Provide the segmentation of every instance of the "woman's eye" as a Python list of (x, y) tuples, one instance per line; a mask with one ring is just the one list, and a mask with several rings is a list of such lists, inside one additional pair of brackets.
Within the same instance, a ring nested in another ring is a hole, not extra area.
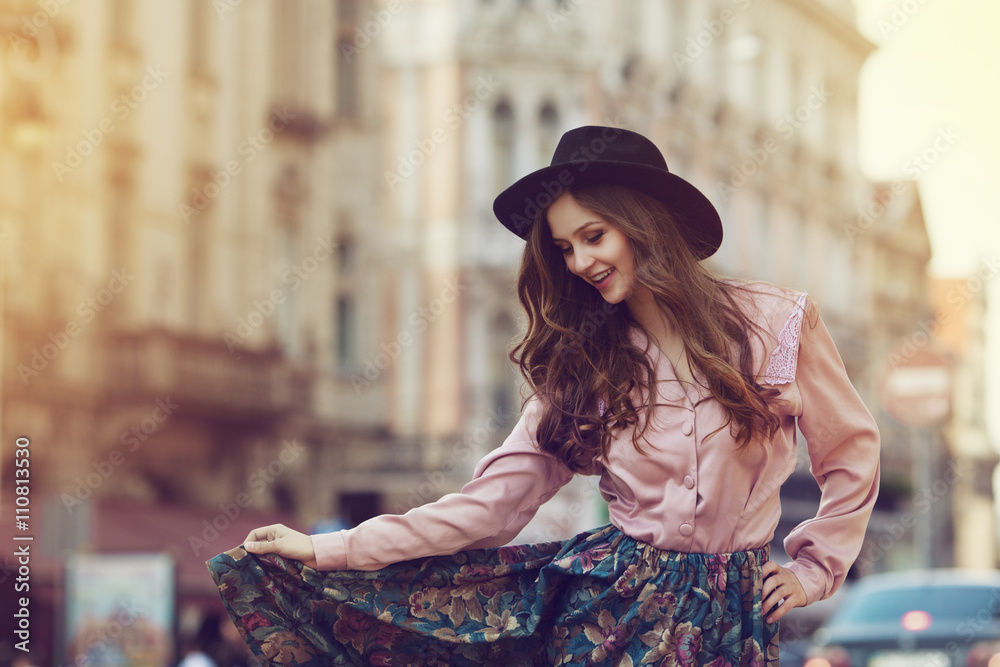
[(598, 232), (589, 238), (588, 241), (591, 243), (595, 243), (599, 241), (603, 235), (605, 233), (603, 231), (599, 232)]
[(560, 248), (560, 250), (561, 254), (566, 255), (570, 254), (572, 252), (572, 248), (571, 246), (567, 246), (567, 247)]

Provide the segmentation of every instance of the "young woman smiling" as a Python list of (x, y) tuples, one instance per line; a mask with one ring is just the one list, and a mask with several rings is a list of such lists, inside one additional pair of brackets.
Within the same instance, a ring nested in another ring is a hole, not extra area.
[[(694, 187), (670, 172), (652, 141), (627, 130), (588, 126), (569, 131), (561, 139), (550, 166), (527, 175), (498, 196), (493, 208), (502, 224), (527, 241), (518, 276), (518, 295), (527, 315), (527, 330), (511, 353), (530, 390), (521, 419), (503, 445), (484, 457), (464, 490), (399, 516), (378, 516), (351, 530), (308, 536), (277, 525), (253, 530), (244, 544), (208, 562), (231, 616), (255, 654), (277, 664), (510, 665), (777, 665), (777, 622), (788, 610), (829, 596), (840, 586), (858, 553), (877, 491), (879, 438), (874, 421), (857, 395), (814, 304), (800, 291), (718, 278), (703, 263), (721, 244), (722, 225), (712, 204)], [(541, 505), (576, 474), (598, 475), (611, 522), (562, 542), (507, 546)], [(771, 561), (768, 550), (780, 517), (779, 488), (795, 468), (797, 429), (805, 436), (813, 474), (823, 490), (818, 516), (796, 527), (783, 541), (790, 563)]]

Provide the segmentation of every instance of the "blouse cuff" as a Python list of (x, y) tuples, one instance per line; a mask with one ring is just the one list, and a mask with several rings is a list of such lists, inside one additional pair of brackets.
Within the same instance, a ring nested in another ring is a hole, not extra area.
[(334, 532), (311, 535), (315, 555), (317, 563), (317, 570), (348, 570), (347, 554), (343, 531)]
[(806, 602), (803, 606), (809, 605), (825, 598), (828, 590), (827, 574), (816, 564), (801, 560), (796, 560), (784, 565), (793, 572), (798, 579), (806, 595)]

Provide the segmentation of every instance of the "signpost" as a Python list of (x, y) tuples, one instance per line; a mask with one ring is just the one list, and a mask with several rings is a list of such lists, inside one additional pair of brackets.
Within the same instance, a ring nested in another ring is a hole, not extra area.
[(886, 356), (878, 386), (879, 398), (885, 411), (902, 425), (910, 427), (938, 427), (950, 420), (952, 405), (953, 379), (952, 364), (945, 353), (932, 346), (917, 347), (908, 339), (891, 347)]
[[(884, 410), (896, 421), (909, 430), (913, 459), (914, 494), (931, 488), (933, 460), (933, 430), (942, 426), (951, 418), (954, 386), (953, 364), (947, 353), (932, 343), (918, 347), (913, 339), (906, 338), (889, 347), (880, 373), (877, 388), (879, 399)], [(918, 554), (918, 562), (925, 567), (933, 567), (933, 506), (918, 516), (914, 528), (914, 545)]]

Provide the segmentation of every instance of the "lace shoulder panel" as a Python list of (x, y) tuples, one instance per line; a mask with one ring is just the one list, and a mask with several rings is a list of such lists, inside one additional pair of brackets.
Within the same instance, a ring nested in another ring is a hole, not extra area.
[(788, 384), (795, 380), (798, 346), (806, 304), (807, 294), (802, 292), (796, 301), (790, 315), (778, 336), (777, 345), (772, 354), (767, 368), (759, 382), (773, 385)]

